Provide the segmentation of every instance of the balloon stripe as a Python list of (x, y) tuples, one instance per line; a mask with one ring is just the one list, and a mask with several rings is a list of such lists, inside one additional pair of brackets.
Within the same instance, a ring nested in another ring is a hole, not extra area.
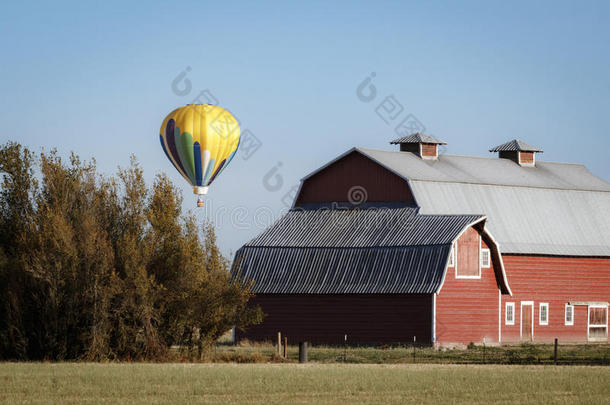
[(184, 166), (187, 172), (188, 176), (192, 183), (192, 185), (196, 183), (194, 162), (193, 145), (193, 138), (191, 134), (187, 132), (183, 132), (180, 136), (180, 147), (179, 151), (181, 154), (181, 159)]
[(196, 184), (197, 186), (201, 186), (203, 185), (202, 181), (201, 150), (199, 142), (195, 142), (193, 147), (194, 151), (195, 170), (196, 176)]
[(179, 166), (181, 173), (186, 177), (186, 173), (182, 164), (180, 160), (175, 141), (175, 123), (174, 119), (170, 119), (167, 124), (165, 134), (166, 140), (170, 154), (173, 159), (173, 163)]
[(214, 167), (215, 163), (215, 159), (214, 158), (210, 158), (204, 177), (203, 182), (205, 185), (209, 184), (208, 181), (212, 174)]
[(211, 184), (222, 169), (226, 161), (227, 160), (223, 160), (220, 164), (215, 172), (207, 184), (208, 186)]

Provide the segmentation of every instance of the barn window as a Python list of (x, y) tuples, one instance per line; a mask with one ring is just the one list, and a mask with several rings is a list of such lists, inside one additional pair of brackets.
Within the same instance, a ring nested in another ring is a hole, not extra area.
[(459, 238), (457, 242), (455, 269), (456, 278), (480, 278), (481, 262), (480, 251), (481, 253), (481, 242), (479, 233), (471, 227), (466, 230)]
[(588, 310), (589, 311), (588, 318), (588, 336), (589, 340), (607, 340), (608, 336), (608, 330), (607, 326), (608, 322), (608, 309), (607, 305), (589, 305)]
[(547, 303), (540, 303), (539, 306), (539, 324), (542, 325), (548, 325), (549, 309), (549, 304)]
[(515, 306), (514, 302), (507, 302), (505, 305), (505, 324), (508, 325), (514, 325), (514, 310)]
[(574, 323), (574, 306), (566, 303), (565, 308), (565, 325), (573, 325)]
[(484, 268), (489, 268), (490, 266), (490, 250), (488, 249), (481, 249), (481, 267)]

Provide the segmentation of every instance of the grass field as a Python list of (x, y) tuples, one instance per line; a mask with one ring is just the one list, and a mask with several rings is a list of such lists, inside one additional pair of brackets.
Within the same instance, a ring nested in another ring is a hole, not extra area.
[(610, 396), (610, 367), (596, 367), (464, 365), (433, 365), (295, 364), (157, 364), (132, 363), (0, 363), (0, 400), (4, 403), (63, 403), (78, 402), (101, 403), (226, 403), (402, 403), (588, 403), (601, 404), (608, 403)]

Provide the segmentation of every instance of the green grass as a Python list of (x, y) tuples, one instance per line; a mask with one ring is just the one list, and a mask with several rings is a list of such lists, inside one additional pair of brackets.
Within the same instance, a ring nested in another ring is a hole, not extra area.
[[(545, 344), (536, 345), (525, 344), (521, 345), (494, 347), (487, 347), (477, 346), (471, 349), (436, 350), (429, 347), (417, 347), (413, 358), (413, 348), (408, 346), (384, 347), (349, 347), (345, 349), (341, 347), (318, 346), (310, 347), (308, 351), (309, 360), (322, 363), (333, 363), (386, 364), (421, 363), (450, 364), (537, 364), (548, 365), (553, 364), (553, 345)], [(213, 352), (209, 354), (207, 361), (224, 362), (239, 362), (243, 363), (281, 361), (274, 355), (276, 348), (270, 344), (246, 344), (234, 346), (225, 344), (216, 345)], [(558, 352), (558, 365), (610, 365), (610, 344), (583, 344), (581, 345), (560, 345)], [(298, 358), (298, 347), (289, 345), (287, 362), (296, 362)]]
[(68, 403), (72, 402), (111, 403), (254, 403), (422, 403), (607, 403), (610, 396), (610, 367), (598, 367), (459, 365), (365, 365), (343, 364), (157, 364), (132, 363), (0, 363), (0, 401), (7, 403)]

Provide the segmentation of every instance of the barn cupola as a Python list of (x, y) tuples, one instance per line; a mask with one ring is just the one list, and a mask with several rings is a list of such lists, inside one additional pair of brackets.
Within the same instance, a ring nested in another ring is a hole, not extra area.
[(543, 153), (543, 150), (519, 140), (516, 139), (490, 149), (490, 152), (498, 152), (500, 158), (509, 159), (522, 166), (527, 166), (531, 167), (535, 166), (535, 153)]
[(422, 134), (418, 132), (407, 136), (396, 139), (390, 142), (390, 144), (400, 144), (400, 151), (413, 153), (423, 159), (438, 159), (438, 145), (446, 145), (446, 143), (431, 136)]

